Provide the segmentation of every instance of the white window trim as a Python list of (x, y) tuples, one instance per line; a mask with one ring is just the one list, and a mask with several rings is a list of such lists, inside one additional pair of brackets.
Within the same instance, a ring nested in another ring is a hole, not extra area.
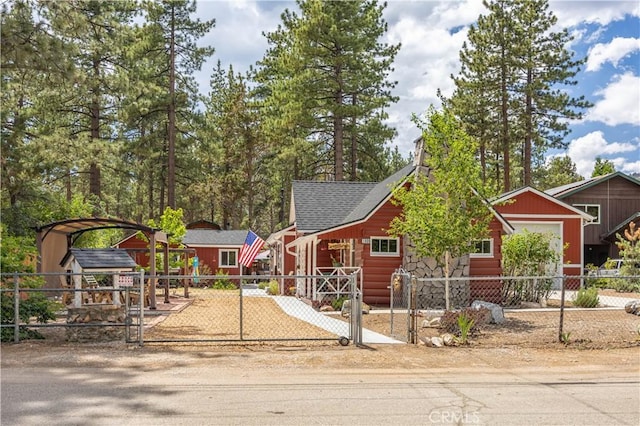
[[(219, 249), (218, 254), (218, 266), (221, 268), (237, 268), (238, 266), (238, 249)], [(222, 253), (224, 252), (235, 252), (235, 265), (223, 265), (222, 262)]]
[(600, 224), (601, 222), (601, 206), (598, 204), (589, 204), (577, 203), (572, 205), (572, 206), (581, 210), (588, 214), (587, 209), (587, 208), (592, 207), (597, 207), (598, 211), (597, 219), (592, 222), (589, 223), (592, 224)]
[[(370, 236), (370, 256), (375, 257), (400, 257), (400, 242), (399, 238), (392, 238), (385, 236)], [(395, 240), (396, 242), (396, 252), (373, 252), (373, 240), (390, 240), (388, 241)]]
[(470, 257), (475, 258), (493, 258), (494, 256), (494, 239), (492, 238), (483, 238), (485, 239), (475, 240), (472, 244), (476, 245), (475, 244), (476, 241), (489, 241), (490, 243), (490, 252), (488, 253), (470, 253)]

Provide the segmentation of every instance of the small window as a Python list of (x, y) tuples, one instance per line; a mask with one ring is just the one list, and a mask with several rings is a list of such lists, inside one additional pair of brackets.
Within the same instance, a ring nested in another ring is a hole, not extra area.
[(585, 212), (595, 218), (593, 222), (590, 223), (594, 224), (600, 224), (600, 205), (592, 204), (574, 204), (573, 207)]
[(220, 267), (225, 267), (229, 268), (238, 266), (237, 261), (237, 256), (238, 250), (220, 250), (219, 255), (220, 253), (219, 262)]
[(474, 251), (470, 255), (473, 257), (493, 257), (493, 239), (480, 239), (482, 240), (477, 240), (472, 243), (472, 247), (474, 247)]
[(396, 238), (380, 238), (372, 237), (371, 239), (370, 252), (372, 256), (399, 256), (399, 240)]

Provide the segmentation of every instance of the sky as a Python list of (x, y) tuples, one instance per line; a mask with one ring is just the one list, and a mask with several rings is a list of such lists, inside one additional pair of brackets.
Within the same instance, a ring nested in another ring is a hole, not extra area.
[[(557, 30), (566, 28), (575, 39), (565, 48), (575, 52), (575, 58), (589, 58), (576, 77), (577, 85), (564, 88), (573, 96), (583, 96), (595, 105), (586, 112), (582, 120), (570, 124), (571, 133), (565, 138), (567, 149), (549, 151), (546, 156), (568, 155), (576, 165), (578, 173), (586, 178), (591, 176), (596, 157), (611, 160), (617, 171), (640, 174), (640, 1), (555, 1), (551, 0), (548, 7), (558, 19)], [(402, 43), (389, 80), (398, 81), (393, 93), (400, 99), (388, 109), (389, 117), (387, 124), (397, 130), (397, 137), (391, 142), (405, 157), (414, 152), (414, 140), (421, 135), (412, 118), (413, 113), (420, 116), (432, 105), (439, 107), (438, 88), (446, 98), (453, 93), (454, 86), (450, 76), (458, 74), (460, 68), (459, 53), (469, 28), (480, 14), (487, 14), (481, 0), (388, 0), (384, 15), (389, 28), (382, 41), (392, 44)], [(216, 19), (216, 26), (198, 43), (214, 47), (215, 52), (196, 76), (203, 94), (209, 94), (209, 77), (218, 60), (225, 69), (232, 65), (235, 71), (243, 73), (261, 59), (269, 46), (263, 34), (274, 31), (281, 22), (281, 14), (285, 9), (298, 10), (294, 1), (242, 0), (197, 0), (197, 17), (203, 20)]]

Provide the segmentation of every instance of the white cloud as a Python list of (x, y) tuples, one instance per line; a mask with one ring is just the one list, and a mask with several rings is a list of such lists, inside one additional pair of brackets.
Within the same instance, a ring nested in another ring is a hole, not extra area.
[[(635, 159), (640, 151), (640, 144), (636, 143), (622, 143), (616, 142), (610, 143), (606, 140), (603, 131), (595, 131), (571, 141), (568, 148), (567, 153), (575, 164), (578, 173), (585, 177), (591, 176), (595, 162), (596, 157), (608, 158), (614, 155), (625, 153), (635, 153)], [(640, 161), (635, 162), (630, 162), (627, 156), (612, 158), (617, 170), (625, 172), (631, 172), (633, 168), (639, 166)]]
[(616, 69), (619, 61), (623, 58), (628, 56), (632, 53), (640, 50), (640, 39), (636, 38), (630, 38), (616, 37), (611, 42), (606, 44), (602, 43), (598, 43), (589, 49), (586, 71), (598, 71), (605, 62), (611, 62)]
[(622, 20), (627, 15), (636, 16), (640, 16), (640, 3), (634, 0), (620, 1), (609, 1), (605, 0), (595, 1), (573, 0), (575, 1), (559, 0), (553, 0), (549, 2), (549, 9), (555, 14), (558, 19), (558, 25), (565, 28), (585, 23), (593, 23), (601, 25), (607, 25), (612, 22)]
[(640, 125), (640, 77), (628, 72), (622, 75), (614, 76), (613, 82), (603, 89), (595, 92), (595, 95), (602, 97), (587, 114), (585, 121), (600, 121), (610, 126), (614, 126), (622, 124)]

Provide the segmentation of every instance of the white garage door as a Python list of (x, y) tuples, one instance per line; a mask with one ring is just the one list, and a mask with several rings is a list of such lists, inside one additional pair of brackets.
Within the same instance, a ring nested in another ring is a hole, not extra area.
[(510, 221), (516, 232), (521, 232), (525, 229), (530, 232), (551, 233), (558, 237), (553, 239), (550, 245), (559, 255), (559, 261), (557, 265), (549, 265), (549, 271), (547, 272), (553, 273), (557, 276), (563, 276), (563, 256), (562, 223), (538, 222), (516, 222)]

